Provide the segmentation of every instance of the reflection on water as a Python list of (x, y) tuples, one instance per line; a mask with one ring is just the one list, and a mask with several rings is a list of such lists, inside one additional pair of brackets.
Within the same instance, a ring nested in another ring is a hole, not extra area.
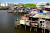
[(16, 20), (16, 16), (14, 16), (10, 13), (7, 13), (7, 11), (0, 11), (0, 33), (5, 33), (10, 31), (14, 29), (14, 21)]

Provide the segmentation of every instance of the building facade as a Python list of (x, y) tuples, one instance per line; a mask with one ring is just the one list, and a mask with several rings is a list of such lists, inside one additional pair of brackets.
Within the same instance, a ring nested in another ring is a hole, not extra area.
[(46, 3), (44, 2), (40, 2), (42, 3), (38, 3), (37, 2), (36, 7), (42, 7), (46, 5)]
[(2, 7), (7, 6), (14, 6), (14, 3), (0, 3), (1, 8)]
[(42, 3), (38, 3), (37, 2), (36, 7), (50, 7), (50, 3), (48, 2), (49, 3), (45, 2), (40, 2)]

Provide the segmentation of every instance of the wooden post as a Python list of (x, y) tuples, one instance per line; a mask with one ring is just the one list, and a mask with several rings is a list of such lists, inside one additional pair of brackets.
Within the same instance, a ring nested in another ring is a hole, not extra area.
[(25, 31), (26, 29), (26, 23), (25, 25)]
[(40, 17), (38, 21), (39, 23), (38, 22), (39, 25), (39, 29), (40, 27)]
[(37, 29), (36, 27), (36, 31), (37, 33)]
[(19, 19), (20, 29), (21, 27), (20, 21)]
[(50, 31), (48, 32), (50, 33)]
[(35, 27), (34, 30), (35, 32)]
[(32, 29), (32, 26), (30, 22), (31, 27), (30, 28), (30, 33)]
[(42, 33), (43, 33), (43, 29), (42, 28)]
[(20, 27), (21, 29), (21, 25), (20, 23)]
[(32, 29), (32, 25), (30, 28), (30, 33)]
[(35, 27), (34, 29), (35, 33), (37, 32), (37, 28)]
[(45, 33), (45, 29), (44, 28), (44, 33)]

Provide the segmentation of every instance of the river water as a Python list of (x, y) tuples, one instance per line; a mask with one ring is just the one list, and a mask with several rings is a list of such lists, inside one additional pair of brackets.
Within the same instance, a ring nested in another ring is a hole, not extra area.
[[(0, 10), (0, 33), (11, 33), (13, 32), (14, 28), (14, 21), (16, 20), (16, 16), (12, 15), (11, 13), (7, 13), (7, 11), (3, 10), (4, 11)], [(10, 10), (9, 9), (9, 11), (10, 11)], [(12, 31), (12, 32), (11, 32), (11, 31)]]

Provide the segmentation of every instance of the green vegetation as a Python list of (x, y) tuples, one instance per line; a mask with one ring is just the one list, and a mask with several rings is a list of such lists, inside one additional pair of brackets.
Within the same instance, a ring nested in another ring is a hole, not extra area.
[(20, 6), (32, 8), (36, 8), (36, 4), (21, 4), (21, 3), (17, 5), (16, 4), (13, 6)]

